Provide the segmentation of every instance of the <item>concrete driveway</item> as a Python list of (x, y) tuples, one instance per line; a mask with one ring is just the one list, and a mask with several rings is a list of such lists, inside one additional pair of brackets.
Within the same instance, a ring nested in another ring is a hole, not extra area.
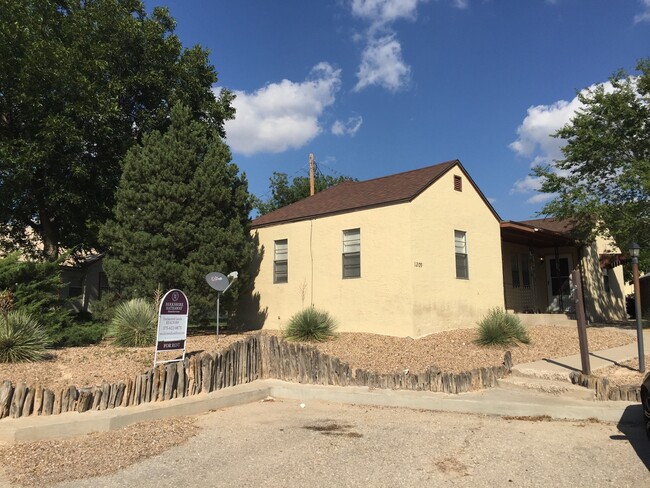
[(575, 420), (571, 421), (523, 420), (488, 416), (387, 407), (336, 404), (311, 399), (302, 409), (299, 400), (277, 400), (273, 402), (258, 402), (218, 410), (199, 416), (202, 432), (185, 444), (106, 477), (82, 480), (56, 485), (60, 487), (174, 487), (195, 486), (218, 487), (330, 487), (334, 486), (365, 487), (466, 486), (477, 487), (511, 486), (516, 487), (633, 487), (650, 486), (650, 443), (640, 427), (638, 406), (631, 406), (618, 424)]

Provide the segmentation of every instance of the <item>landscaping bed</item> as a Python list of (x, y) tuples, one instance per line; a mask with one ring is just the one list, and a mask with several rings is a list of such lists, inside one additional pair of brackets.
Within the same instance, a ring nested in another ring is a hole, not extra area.
[[(482, 367), (497, 366), (501, 364), (506, 350), (511, 350), (514, 365), (546, 358), (555, 358), (579, 353), (577, 330), (571, 327), (547, 326), (528, 326), (531, 339), (531, 344), (512, 347), (486, 347), (475, 345), (476, 329), (463, 329), (441, 332), (417, 339), (405, 338), (359, 333), (341, 333), (333, 340), (322, 343), (311, 343), (321, 351), (348, 363), (353, 370), (358, 368), (379, 373), (390, 373), (401, 372), (407, 369), (412, 373), (423, 372), (432, 365), (445, 372), (460, 372)], [(111, 383), (125, 381), (153, 366), (153, 348), (135, 348), (115, 347), (106, 342), (95, 346), (51, 350), (47, 360), (35, 363), (0, 364), (0, 381), (24, 382), (34, 387), (41, 386), (53, 389), (62, 388), (72, 385), (83, 387), (99, 385), (104, 381)], [(221, 351), (233, 343), (257, 332), (242, 333), (220, 333), (218, 340), (215, 334), (190, 335), (187, 340), (187, 353)], [(601, 350), (630, 343), (635, 340), (634, 336), (612, 328), (589, 328), (588, 333), (590, 351)], [(266, 331), (261, 333), (279, 335), (280, 331)]]

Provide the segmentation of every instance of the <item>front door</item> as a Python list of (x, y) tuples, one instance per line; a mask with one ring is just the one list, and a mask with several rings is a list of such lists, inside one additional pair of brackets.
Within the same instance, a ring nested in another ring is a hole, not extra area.
[(548, 312), (568, 312), (573, 310), (573, 304), (571, 300), (571, 296), (570, 276), (572, 268), (571, 255), (561, 255), (556, 258), (556, 256), (547, 256), (546, 261), (547, 280), (549, 300)]

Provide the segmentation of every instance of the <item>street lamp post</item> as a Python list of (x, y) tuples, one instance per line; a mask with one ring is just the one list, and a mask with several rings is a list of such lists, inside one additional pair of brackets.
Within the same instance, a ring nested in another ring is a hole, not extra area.
[(641, 313), (641, 303), (639, 279), (638, 260), (640, 252), (640, 245), (634, 242), (629, 245), (629, 251), (632, 258), (632, 265), (635, 301), (635, 312), (637, 327), (637, 337), (639, 361), (639, 370), (641, 373), (645, 372), (645, 364), (643, 338), (642, 320)]

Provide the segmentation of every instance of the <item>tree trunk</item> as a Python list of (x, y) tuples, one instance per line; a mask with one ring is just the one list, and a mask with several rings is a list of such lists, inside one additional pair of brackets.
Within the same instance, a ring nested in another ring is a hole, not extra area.
[(54, 222), (54, 218), (50, 216), (48, 211), (41, 206), (39, 210), (40, 224), (40, 237), (43, 243), (43, 254), (48, 261), (53, 261), (59, 258), (59, 249), (56, 226)]

